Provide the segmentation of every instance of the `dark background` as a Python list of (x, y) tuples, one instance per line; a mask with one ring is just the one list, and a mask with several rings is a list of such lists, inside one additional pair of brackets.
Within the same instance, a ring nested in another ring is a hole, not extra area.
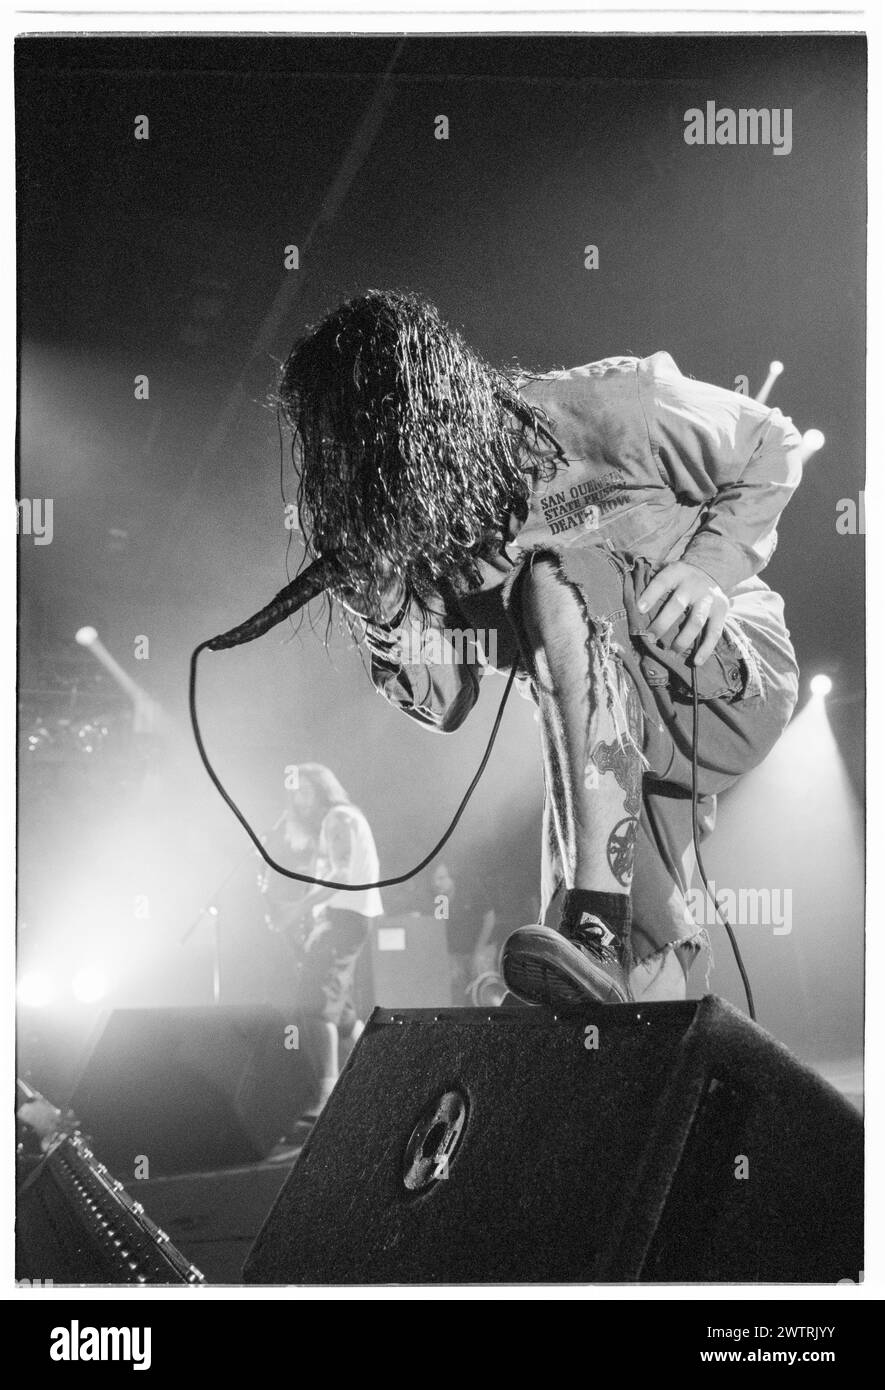
[[(176, 940), (243, 851), (244, 837), (209, 787), (187, 739), (186, 660), (194, 644), (255, 610), (285, 581), (285, 545), (277, 422), (266, 398), (292, 338), (346, 296), (379, 286), (425, 293), (490, 361), (542, 368), (667, 349), (685, 373), (729, 387), (744, 373), (756, 392), (773, 357), (787, 366), (769, 401), (828, 439), (781, 523), (779, 549), (764, 577), (783, 593), (803, 672), (827, 671), (836, 682), (828, 713), (852, 800), (862, 776), (863, 539), (836, 533), (836, 503), (863, 488), (865, 47), (862, 38), (807, 35), (757, 38), (33, 38), (16, 43), (21, 387), (19, 496), (54, 498), (54, 543), (21, 545), (21, 689), (23, 734), (40, 718), (98, 718), (108, 730), (85, 755), (76, 737), (26, 756), (21, 785), (22, 959), (75, 963), (101, 953), (124, 1000), (205, 999), (209, 983), (209, 938), (201, 926), (183, 949)], [(398, 716), (373, 693), (354, 650), (305, 629), (204, 661), (200, 695), (208, 745), (252, 822), (265, 827), (279, 814), (285, 763), (328, 761), (372, 820), (386, 873), (414, 864), (442, 830), (478, 762), (503, 682), (490, 678), (480, 708), (457, 736), (434, 738)], [(518, 926), (537, 879), (541, 770), (531, 707), (514, 699), (494, 759), (447, 856), (471, 886)], [(858, 1045), (860, 919), (820, 925), (816, 948), (831, 971), (836, 927), (852, 935), (849, 1004), (821, 1001), (828, 1024), (788, 1006), (795, 961), (773, 970), (767, 1024), (802, 1050), (853, 1055)], [(684, 111), (705, 104), (793, 108), (793, 150), (685, 145)], [(253, 929), (255, 864), (248, 859), (222, 898), (231, 998), (271, 992), (276, 978)], [(172, 717), (174, 732), (133, 756), (126, 700), (72, 635), (85, 622)], [(720, 946), (714, 983), (719, 992), (742, 997)], [(780, 945), (767, 937), (759, 955), (760, 989)], [(298, 245), (301, 269), (283, 271), (283, 247)], [(150, 117), (150, 141), (132, 139), (136, 115)], [(133, 377), (149, 376), (150, 400), (134, 400)], [(599, 245), (600, 270), (583, 269), (586, 244)], [(450, 140), (434, 140), (434, 117), (449, 116)], [(149, 898), (150, 920), (132, 917), (134, 896)], [(150, 660), (134, 659), (136, 637), (149, 637)]]

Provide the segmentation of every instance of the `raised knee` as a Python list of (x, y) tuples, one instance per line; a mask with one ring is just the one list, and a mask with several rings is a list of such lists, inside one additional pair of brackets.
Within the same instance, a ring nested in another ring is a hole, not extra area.
[(554, 558), (540, 555), (525, 566), (514, 596), (523, 625), (536, 644), (561, 633), (585, 634), (591, 626), (578, 590), (564, 579)]

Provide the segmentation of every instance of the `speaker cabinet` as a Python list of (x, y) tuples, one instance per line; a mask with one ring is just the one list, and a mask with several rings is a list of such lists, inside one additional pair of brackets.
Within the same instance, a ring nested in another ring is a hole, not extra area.
[(109, 1165), (127, 1186), (133, 1179), (241, 1166), (261, 1160), (312, 1095), (312, 1076), (300, 1044), (297, 1020), (269, 1007), (226, 1007), (117, 1010), (110, 1014), (72, 1098), (71, 1107)]
[(768, 1035), (714, 996), (698, 1002), (592, 1007), (557, 1016), (540, 1009), (375, 1012), (253, 1247), (243, 1271), (246, 1283), (673, 1282), (832, 1282), (860, 1277), (862, 1254), (862, 1123), (851, 1106)]
[(369, 958), (373, 1003), (386, 1009), (405, 1008), (437, 1008), (450, 1006), (452, 1002), (451, 979), (445, 922), (416, 914), (378, 918), (370, 935)]

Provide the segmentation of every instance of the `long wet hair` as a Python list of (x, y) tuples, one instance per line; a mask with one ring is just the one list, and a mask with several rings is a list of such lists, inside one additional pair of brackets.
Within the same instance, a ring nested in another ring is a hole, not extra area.
[(511, 513), (524, 519), (531, 484), (532, 458), (542, 417), (519, 396), (514, 377), (487, 365), (441, 317), (434, 305), (414, 294), (373, 290), (346, 302), (297, 340), (282, 367), (277, 400), (293, 433), (299, 478), (297, 499), (300, 521), (314, 555), (334, 556), (341, 579), (337, 596), (358, 595), (368, 611), (379, 612), (383, 595), (394, 579), (421, 602), (444, 582), (476, 578), (472, 564)]
[[(336, 806), (352, 806), (353, 802), (337, 777), (327, 766), (310, 762), (297, 764), (297, 776), (299, 783), (303, 780), (309, 783), (315, 793), (316, 802), (309, 816), (314, 829), (318, 830), (327, 814)], [(295, 814), (297, 820), (301, 820), (300, 814), (294, 812), (291, 797), (287, 797), (290, 813)]]

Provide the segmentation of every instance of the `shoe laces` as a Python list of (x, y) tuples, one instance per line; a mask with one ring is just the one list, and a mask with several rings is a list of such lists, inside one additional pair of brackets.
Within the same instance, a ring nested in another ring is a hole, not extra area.
[(600, 917), (584, 912), (580, 921), (569, 925), (566, 929), (567, 936), (575, 944), (587, 949), (602, 960), (618, 961), (617, 950), (618, 938)]

